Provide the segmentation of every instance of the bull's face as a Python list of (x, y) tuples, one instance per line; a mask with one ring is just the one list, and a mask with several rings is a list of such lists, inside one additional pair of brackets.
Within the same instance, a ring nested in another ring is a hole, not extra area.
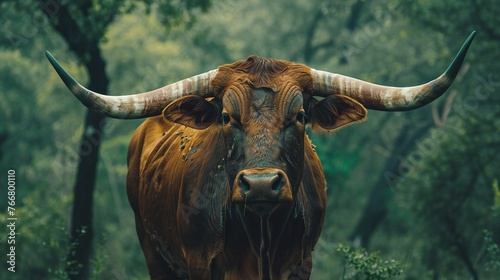
[(332, 130), (351, 122), (363, 120), (366, 114), (366, 109), (353, 99), (346, 97), (327, 98), (318, 101), (304, 92), (300, 85), (287, 86), (278, 91), (268, 88), (255, 88), (247, 84), (238, 84), (226, 88), (220, 96), (210, 100), (193, 96), (185, 97), (173, 102), (162, 112), (166, 119), (198, 129), (204, 129), (215, 126), (224, 134), (225, 142), (218, 148), (224, 148), (227, 155), (225, 159), (227, 176), (232, 187), (231, 199), (233, 203), (239, 204), (240, 209), (247, 209), (261, 216), (269, 215), (279, 207), (291, 208), (301, 182), (304, 163), (304, 144), (309, 143), (305, 136), (305, 125), (309, 122), (324, 129)]
[(303, 107), (302, 93), (298, 90), (277, 93), (268, 88), (252, 89), (244, 86), (242, 93), (240, 88), (232, 88), (223, 96), (222, 124), (228, 149), (227, 168), (230, 180), (233, 184), (232, 199), (233, 203), (242, 203), (251, 210), (260, 215), (270, 214), (278, 205), (291, 204), (300, 182), (303, 167), (304, 133), (306, 117)]

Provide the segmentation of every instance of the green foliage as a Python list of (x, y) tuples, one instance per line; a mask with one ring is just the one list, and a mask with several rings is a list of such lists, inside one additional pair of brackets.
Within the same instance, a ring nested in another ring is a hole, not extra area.
[[(452, 129), (449, 127), (433, 130), (425, 140), (429, 149), (426, 153), (415, 153), (406, 160), (412, 164), (409, 174), (399, 183), (396, 194), (398, 208), (394, 208), (399, 220), (404, 223), (415, 242), (412, 248), (417, 258), (412, 260), (412, 266), (408, 271), (409, 275), (419, 276), (423, 270), (430, 270), (435, 276), (445, 273), (453, 275), (469, 275), (488, 274), (483, 266), (473, 261), (481, 254), (482, 237), (478, 229), (487, 228), (497, 232), (499, 228), (498, 218), (493, 215), (494, 199), (489, 178), (495, 175), (495, 171), (499, 168), (495, 154), (482, 147), (492, 147), (499, 144), (499, 136), (492, 137), (488, 121), (499, 116), (485, 112), (480, 115), (472, 114), (462, 117), (450, 118), (448, 126), (458, 125)], [(436, 262), (424, 258), (428, 255), (436, 255)], [(473, 138), (465, 137), (472, 134), (476, 136)], [(484, 118), (480, 122), (477, 118)]]
[[(344, 268), (344, 273), (340, 279), (355, 279), (378, 280), (391, 279), (392, 277), (402, 275), (404, 272), (404, 266), (400, 264), (400, 262), (392, 259), (387, 261), (382, 260), (380, 257), (380, 252), (368, 253), (365, 248), (360, 249), (353, 251), (347, 244), (339, 244), (337, 250), (337, 251), (342, 253), (346, 261), (346, 264)], [(354, 271), (345, 272), (354, 267)]]
[(499, 271), (500, 269), (500, 246), (493, 241), (493, 233), (487, 230), (483, 230), (484, 236), (484, 241), (486, 249), (486, 256), (488, 260), (486, 261), (485, 266), (486, 270), (491, 271)]
[[(481, 63), (498, 56), (498, 48), (494, 46), (492, 34), (481, 28), (485, 23), (479, 19), (472, 20), (479, 11), (486, 18), (493, 17), (495, 9), (489, 10), (484, 3), (473, 9), (455, 1), (434, 2), (424, 1), (400, 1), (409, 5), (402, 5), (404, 14), (414, 15), (417, 20), (414, 24), (440, 31), (455, 32), (477, 29), (480, 33), (480, 40), (476, 40), (470, 59), (473, 70), (466, 74), (469, 78), (457, 83), (454, 91), (459, 93), (454, 101), (449, 100), (448, 107), (441, 107), (442, 112), (448, 111), (447, 115), (439, 116), (441, 110), (436, 110), (438, 116), (443, 122), (415, 144), (413, 152), (404, 159), (405, 174), (395, 190), (395, 204), (391, 208), (391, 218), (394, 223), (400, 223), (413, 243), (399, 247), (405, 250), (412, 250), (412, 256), (409, 260), (406, 275), (413, 278), (426, 279), (443, 276), (461, 278), (465, 277), (490, 279), (494, 275), (483, 260), (486, 249), (495, 247), (491, 240), (484, 239), (480, 229), (486, 228), (496, 236), (500, 229), (497, 211), (496, 174), (500, 167), (497, 152), (500, 143), (498, 106), (491, 104), (498, 104), (498, 78), (494, 75), (498, 70), (496, 65)], [(436, 20), (436, 16), (446, 11), (450, 15), (449, 20)], [(476, 57), (474, 53), (481, 53), (480, 57)], [(475, 1), (474, 6), (482, 1)]]
[[(374, 235), (369, 249), (380, 252), (353, 251), (344, 245), (339, 247), (348, 264), (344, 278), (365, 279), (375, 271), (379, 277), (392, 277), (400, 273), (401, 264), (381, 259), (405, 259), (404, 277), (408, 279), (460, 279), (472, 277), (466, 260), (482, 279), (496, 279), (498, 268), (500, 193), (498, 185), (500, 130), (498, 99), (499, 70), (496, 61), (500, 53), (496, 32), (498, 8), (494, 1), (479, 0), (477, 9), (468, 8), (466, 2), (448, 1), (304, 1), (222, 0), (213, 2), (214, 9), (201, 13), (210, 1), (149, 1), (93, 1), (93, 13), (86, 18), (83, 10), (75, 9), (88, 33), (105, 36), (100, 44), (110, 79), (110, 94), (128, 94), (151, 89), (254, 54), (308, 63), (312, 67), (353, 76), (373, 82), (394, 85), (410, 85), (428, 81), (444, 70), (462, 41), (472, 29), (478, 29), (478, 35), (466, 59), (470, 68), (461, 79), (457, 79), (450, 92), (434, 104), (439, 127), (423, 133), (418, 140), (408, 144), (411, 152), (399, 160), (402, 177), (398, 185), (388, 187), (394, 200), (388, 209), (389, 216)], [(50, 27), (36, 1), (0, 1), (2, 27), (5, 35), (0, 40), (0, 172), (14, 167), (22, 186), (19, 190), (19, 260), (20, 269), (16, 279), (67, 279), (66, 253), (72, 249), (68, 233), (78, 142), (83, 129), (81, 124), (84, 108), (68, 92), (43, 57), (43, 50), (50, 49), (76, 79), (86, 83), (86, 74)], [(433, 120), (431, 107), (404, 113), (369, 112), (369, 121), (324, 136), (309, 131), (323, 164), (328, 182), (328, 205), (323, 236), (315, 249), (312, 279), (340, 279), (347, 264), (335, 251), (335, 244), (348, 240), (374, 185), (383, 174), (393, 152), (405, 143), (395, 142), (399, 133), (412, 133)], [(130, 135), (141, 121), (109, 120), (101, 150), (95, 199), (95, 237), (91, 272), (93, 279), (147, 279), (147, 270), (135, 231), (133, 215), (125, 195), (126, 157)], [(117, 12), (105, 29), (102, 24), (113, 12)], [(356, 18), (353, 8), (357, 2), (363, 2)], [(448, 102), (451, 107), (446, 119), (444, 112)], [(177, 25), (166, 31), (164, 23)], [(0, 200), (1, 209), (6, 201)]]
[[(22, 203), (23, 207), (16, 207), (16, 214), (18, 218), (16, 230), (16, 273), (11, 275), (10, 279), (28, 279), (37, 274), (41, 279), (47, 279), (55, 277), (64, 267), (65, 252), (68, 245), (68, 236), (66, 228), (67, 212), (71, 202), (70, 197), (62, 196), (56, 192), (52, 191), (45, 191), (40, 190), (32, 190), (30, 194), (24, 196)], [(2, 211), (0, 218), (6, 220), (4, 212)], [(40, 199), (44, 199), (44, 203), (39, 203)]]

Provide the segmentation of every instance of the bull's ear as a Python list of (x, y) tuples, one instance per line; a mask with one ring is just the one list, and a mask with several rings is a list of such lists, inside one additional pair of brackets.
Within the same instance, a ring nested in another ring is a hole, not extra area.
[(169, 104), (163, 111), (164, 118), (170, 121), (184, 125), (196, 129), (204, 129), (208, 127), (217, 120), (217, 117), (219, 113), (218, 107), (215, 103), (215, 100), (208, 101), (204, 98), (197, 96), (187, 96), (176, 100)]
[(338, 129), (349, 124), (363, 121), (366, 119), (367, 111), (365, 107), (355, 100), (347, 96), (334, 94), (335, 95), (330, 95), (314, 104), (309, 113), (311, 117), (311, 122), (314, 129), (320, 128), (327, 131)]

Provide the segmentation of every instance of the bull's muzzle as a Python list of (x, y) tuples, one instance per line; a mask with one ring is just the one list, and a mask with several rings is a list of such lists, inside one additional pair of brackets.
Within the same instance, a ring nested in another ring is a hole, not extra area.
[(234, 184), (232, 196), (233, 203), (244, 203), (244, 207), (259, 215), (270, 215), (280, 204), (292, 202), (292, 195), (290, 183), (287, 176), (282, 170), (267, 168), (256, 168), (240, 171), (237, 175)]

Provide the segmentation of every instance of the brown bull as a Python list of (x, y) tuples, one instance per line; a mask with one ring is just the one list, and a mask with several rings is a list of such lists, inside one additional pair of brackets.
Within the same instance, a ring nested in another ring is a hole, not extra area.
[(348, 77), (312, 69), (304, 65), (252, 56), (245, 60), (222, 66), (215, 70), (142, 94), (126, 96), (104, 96), (86, 89), (69, 76), (48, 52), (48, 58), (67, 86), (88, 107), (113, 118), (138, 118), (149, 117), (134, 133), (129, 148), (127, 185), (128, 197), (135, 214), (137, 231), (152, 279), (309, 279), (312, 263), (311, 253), (321, 233), (325, 212), (325, 181), (321, 164), (305, 132), (305, 126), (310, 123), (313, 128), (330, 131), (366, 119), (367, 109), (394, 111), (410, 110), (427, 104), (443, 94), (451, 84), (459, 70), (474, 33), (467, 40), (455, 59), (443, 75), (428, 83), (414, 87), (398, 88), (375, 85)]

